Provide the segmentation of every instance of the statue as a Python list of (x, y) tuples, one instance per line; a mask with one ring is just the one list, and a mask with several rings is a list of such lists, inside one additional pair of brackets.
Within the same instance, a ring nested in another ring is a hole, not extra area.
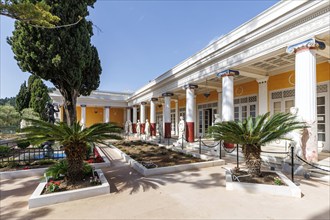
[(132, 124), (132, 123), (129, 119), (128, 122), (128, 127), (129, 135), (133, 133)]
[(182, 115), (181, 117), (180, 115), (180, 120), (178, 125), (179, 129), (179, 139), (180, 141), (182, 137), (185, 137), (185, 129), (186, 125), (185, 127), (185, 122)]
[(158, 123), (158, 132), (159, 136), (162, 136), (163, 132), (163, 123), (161, 119), (160, 119)]
[(129, 120), (127, 120), (124, 127), (125, 129), (125, 134), (128, 135), (129, 133)]
[(136, 129), (137, 135), (140, 135), (141, 133), (141, 124), (139, 120), (137, 120)]
[(220, 119), (220, 115), (218, 114), (214, 114), (215, 119), (214, 120), (213, 125), (218, 124), (216, 123), (220, 123), (223, 121)]
[(145, 138), (148, 139), (150, 135), (150, 124), (148, 120), (149, 119), (146, 119), (145, 128)]
[(57, 112), (59, 112), (58, 106), (56, 110), (54, 107), (54, 105), (49, 102), (46, 104), (47, 112), (48, 122), (53, 124), (55, 123), (55, 119), (54, 114)]

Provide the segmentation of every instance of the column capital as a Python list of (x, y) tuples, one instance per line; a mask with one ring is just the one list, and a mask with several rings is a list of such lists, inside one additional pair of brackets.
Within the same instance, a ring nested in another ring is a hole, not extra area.
[(239, 75), (239, 71), (235, 70), (228, 69), (223, 71), (222, 71), (216, 74), (218, 78), (219, 77), (232, 76)]
[(151, 98), (150, 102), (151, 101), (158, 101), (158, 98)]
[(148, 102), (142, 102), (139, 104), (144, 105), (148, 104), (146, 103)]
[(287, 47), (286, 52), (290, 54), (295, 53), (296, 53), (302, 50), (317, 49), (324, 50), (325, 48), (326, 47), (324, 42), (314, 39), (316, 38), (311, 38), (304, 41), (291, 45)]
[(267, 82), (269, 78), (268, 76), (260, 79), (255, 80), (257, 81), (259, 85), (262, 84), (268, 83)]
[(133, 105), (133, 108), (138, 108), (140, 106), (138, 105)]
[(104, 106), (104, 108), (110, 108), (110, 106)]
[(165, 97), (170, 97), (174, 95), (174, 94), (170, 92), (165, 92), (167, 93), (163, 93), (162, 96)]
[(85, 104), (83, 104), (79, 106), (83, 107), (86, 107), (88, 105)]
[(198, 87), (198, 85), (192, 84), (188, 84), (184, 86), (184, 89), (197, 89)]

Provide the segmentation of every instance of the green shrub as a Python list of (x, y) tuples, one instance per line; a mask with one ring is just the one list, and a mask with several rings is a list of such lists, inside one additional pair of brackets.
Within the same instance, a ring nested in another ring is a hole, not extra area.
[(17, 162), (14, 162), (12, 161), (8, 163), (7, 166), (9, 168), (16, 168), (20, 166), (21, 165)]
[(28, 147), (29, 145), (30, 147), (30, 142), (26, 141), (27, 142), (21, 142), (17, 143), (17, 146), (22, 149), (24, 149)]
[[(66, 175), (68, 170), (68, 163), (67, 159), (64, 159), (60, 160), (56, 163), (51, 166), (46, 170), (46, 174), (47, 176), (51, 176), (55, 179), (57, 179), (61, 176), (59, 175)], [(92, 172), (92, 168), (89, 164), (84, 162), (84, 165), (83, 170), (85, 175), (86, 175)]]
[(55, 160), (47, 159), (42, 159), (44, 160), (39, 160), (35, 161), (30, 165), (47, 165), (54, 164), (57, 162)]
[(0, 157), (8, 155), (8, 154), (10, 151), (10, 147), (6, 146), (0, 146)]

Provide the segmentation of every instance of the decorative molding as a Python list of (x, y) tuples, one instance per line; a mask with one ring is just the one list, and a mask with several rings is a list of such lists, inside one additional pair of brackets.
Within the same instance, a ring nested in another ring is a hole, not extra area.
[(235, 70), (228, 69), (223, 71), (222, 71), (216, 74), (217, 77), (234, 76), (238, 76), (239, 75), (239, 71)]
[(259, 79), (255, 80), (259, 83), (257, 84), (266, 84), (268, 81), (269, 77), (268, 76), (261, 79)]
[(324, 42), (314, 39), (316, 38), (311, 38), (306, 40), (292, 45), (287, 47), (286, 52), (290, 54), (299, 52), (300, 50), (307, 49), (317, 49), (324, 50), (325, 48), (326, 47)]
[(235, 90), (235, 94), (238, 96), (242, 95), (244, 90), (242, 86), (238, 86)]
[(158, 101), (158, 98), (152, 98), (149, 100), (154, 101)]
[(162, 94), (162, 97), (170, 97), (174, 95), (174, 94), (170, 92), (166, 92)]
[(197, 89), (198, 87), (198, 85), (192, 84), (187, 84), (185, 85), (184, 85), (183, 89)]

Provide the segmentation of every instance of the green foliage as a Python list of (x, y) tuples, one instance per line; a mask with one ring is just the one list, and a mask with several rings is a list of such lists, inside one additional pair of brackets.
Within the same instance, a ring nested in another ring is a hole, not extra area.
[(19, 92), (16, 97), (16, 106), (15, 106), (17, 111), (20, 112), (25, 108), (27, 108), (29, 107), (30, 97), (30, 92), (28, 90), (25, 80), (23, 84), (22, 83)]
[(23, 119), (24, 118), (29, 118), (36, 119), (40, 119), (39, 114), (36, 112), (31, 108), (26, 108), (24, 109), (23, 109), (21, 113)]
[(11, 126), (18, 126), (20, 120), (20, 116), (19, 114), (13, 106), (7, 105), (3, 105), (5, 106), (0, 106), (0, 127)]
[(10, 151), (10, 147), (6, 146), (0, 146), (0, 157), (2, 157), (8, 155), (8, 154)]
[(30, 146), (30, 142), (28, 141), (21, 141), (23, 142), (18, 142), (17, 145), (20, 149), (24, 149)]
[(282, 180), (278, 177), (275, 177), (274, 180), (274, 184), (277, 185), (283, 185), (283, 184)]
[(48, 89), (46, 85), (44, 84), (40, 78), (36, 79), (35, 79), (32, 84), (30, 89), (31, 97), (29, 105), (33, 110), (39, 114), (39, 117), (46, 121), (47, 119), (46, 110), (45, 105), (46, 107), (47, 102), (50, 102), (50, 98), (48, 94)]
[(89, 15), (87, 6), (93, 6), (95, 0), (67, 1), (55, 1), (45, 0), (45, 2), (51, 6), (50, 12), (57, 16), (61, 19), (59, 25), (64, 24), (73, 23), (80, 18), (83, 18), (78, 24), (65, 28), (44, 30), (39, 28), (35, 28), (20, 22), (15, 22), (15, 30), (12, 37), (8, 38), (8, 42), (11, 46), (19, 66), (23, 71), (27, 71), (34, 75), (41, 77), (42, 79), (51, 81), (60, 92), (64, 98), (64, 107), (68, 123), (71, 125), (76, 119), (76, 101), (78, 96), (83, 95), (88, 95), (99, 86), (101, 70), (100, 62), (96, 48), (91, 45), (90, 39), (93, 34), (92, 27), (92, 23), (84, 18)]
[(22, 140), (27, 140), (36, 145), (42, 143), (46, 141), (58, 141), (60, 145), (63, 145), (66, 156), (67, 154), (68, 166), (68, 180), (74, 182), (83, 176), (83, 160), (85, 159), (87, 150), (87, 143), (97, 143), (106, 144), (105, 140), (112, 139), (121, 139), (121, 137), (117, 134), (121, 133), (121, 128), (112, 123), (107, 123), (95, 124), (88, 128), (83, 129), (79, 123), (74, 123), (71, 127), (65, 123), (53, 124), (46, 122), (38, 120), (32, 119), (25, 119), (33, 124), (32, 125), (21, 130), (25, 133), (25, 138)]
[(222, 140), (227, 143), (232, 143), (242, 145), (242, 149), (246, 162), (247, 167), (250, 174), (255, 176), (260, 175), (261, 163), (261, 146), (279, 139), (287, 139), (285, 136), (291, 131), (305, 129), (305, 124), (296, 120), (296, 116), (289, 113), (278, 113), (271, 116), (269, 112), (265, 114), (257, 116), (255, 119), (250, 117), (243, 121), (231, 121), (218, 123), (210, 127), (207, 133), (218, 141)]
[(46, 184), (45, 191), (49, 193), (50, 193), (54, 192), (59, 191), (60, 187), (60, 181), (50, 181), (50, 182)]
[(16, 98), (14, 97), (9, 97), (11, 98), (6, 97), (4, 98), (0, 98), (0, 105), (8, 105), (15, 106), (16, 100)]
[(58, 17), (51, 14), (50, 11), (51, 8), (43, 1), (38, 2), (32, 1), (3, 0), (0, 3), (0, 14), (9, 17), (16, 19), (29, 24), (38, 25), (45, 27), (54, 27), (56, 23), (58, 23), (60, 19)]
[(58, 161), (50, 159), (41, 159), (43, 160), (38, 160), (33, 162), (31, 165), (47, 165), (54, 164)]
[(208, 134), (213, 137), (217, 140), (224, 140), (225, 142), (238, 144), (243, 145), (254, 145), (261, 146), (276, 140), (281, 139), (288, 139), (284, 136), (292, 131), (301, 129), (305, 128), (304, 123), (297, 121), (295, 116), (289, 113), (278, 113), (271, 116), (270, 117), (270, 113), (265, 113), (267, 114), (257, 116), (255, 119), (250, 117), (243, 121), (232, 121), (219, 123), (209, 128)]
[(60, 160), (56, 163), (49, 167), (46, 171), (46, 175), (49, 176), (53, 177), (54, 179), (58, 179), (60, 175), (66, 175), (68, 170), (68, 161), (65, 159), (61, 160)]

